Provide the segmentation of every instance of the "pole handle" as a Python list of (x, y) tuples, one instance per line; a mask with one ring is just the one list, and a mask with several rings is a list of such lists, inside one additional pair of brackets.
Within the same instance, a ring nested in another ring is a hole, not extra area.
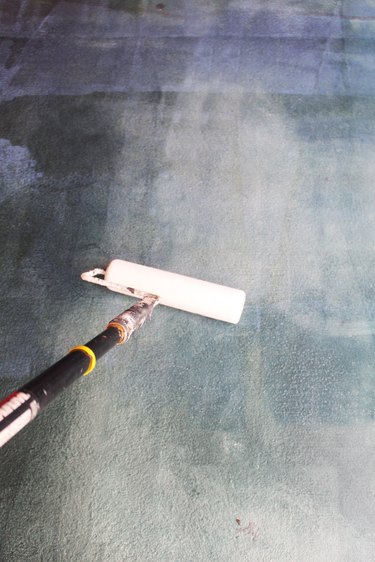
[(120, 341), (121, 333), (114, 327), (109, 327), (84, 346), (77, 346), (61, 359), (36, 377), (11, 394), (0, 403), (0, 447), (8, 441), (35, 418), (49, 403), (78, 378), (89, 374), (96, 364), (96, 360), (113, 347)]
[(159, 300), (155, 297), (148, 296), (112, 320), (105, 330), (84, 345), (76, 346), (64, 357), (0, 402), (0, 448), (29, 423), (55, 398), (66, 388), (81, 376), (87, 376), (95, 367), (96, 361), (116, 345), (124, 343), (136, 329), (140, 328), (146, 319), (150, 317), (153, 309)]

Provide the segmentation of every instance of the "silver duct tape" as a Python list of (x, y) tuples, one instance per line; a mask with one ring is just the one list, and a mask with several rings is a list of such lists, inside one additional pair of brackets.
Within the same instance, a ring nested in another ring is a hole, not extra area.
[(151, 318), (153, 310), (158, 303), (158, 297), (153, 295), (147, 295), (147, 296), (113, 319), (110, 324), (112, 323), (121, 325), (126, 330), (126, 340), (131, 336), (133, 332), (141, 328), (147, 319)]

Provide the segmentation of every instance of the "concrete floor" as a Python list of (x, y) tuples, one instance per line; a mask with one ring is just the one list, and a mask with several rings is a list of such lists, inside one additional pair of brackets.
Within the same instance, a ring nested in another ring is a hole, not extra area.
[(4, 395), (101, 330), (131, 300), (81, 282), (80, 273), (118, 257), (245, 289), (248, 298), (241, 323), (233, 326), (160, 307), (149, 324), (126, 345), (105, 357), (93, 375), (71, 388), (1, 451), (0, 560), (8, 562), (234, 561), (269, 562), (375, 562), (375, 467), (374, 301), (375, 8), (371, 1), (175, 1), (157, 10), (157, 2), (130, 0), (2, 0), (0, 7), (0, 239), (2, 243), (0, 312), (1, 390)]

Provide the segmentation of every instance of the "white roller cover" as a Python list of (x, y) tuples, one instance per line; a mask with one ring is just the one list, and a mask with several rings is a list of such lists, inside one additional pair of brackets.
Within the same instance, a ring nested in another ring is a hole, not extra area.
[(240, 319), (246, 296), (244, 291), (157, 269), (117, 259), (110, 262), (106, 270), (104, 279), (107, 285), (113, 284), (131, 288), (158, 296), (160, 304), (223, 321), (236, 324)]

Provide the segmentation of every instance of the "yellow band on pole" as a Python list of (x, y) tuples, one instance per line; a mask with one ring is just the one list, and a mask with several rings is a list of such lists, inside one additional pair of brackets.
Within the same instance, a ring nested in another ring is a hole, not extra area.
[(88, 368), (84, 374), (83, 372), (83, 376), (86, 376), (95, 368), (96, 364), (96, 357), (94, 353), (89, 347), (83, 345), (81, 346), (77, 346), (72, 349), (69, 353), (71, 353), (75, 351), (81, 351), (87, 355), (90, 359), (90, 363)]

